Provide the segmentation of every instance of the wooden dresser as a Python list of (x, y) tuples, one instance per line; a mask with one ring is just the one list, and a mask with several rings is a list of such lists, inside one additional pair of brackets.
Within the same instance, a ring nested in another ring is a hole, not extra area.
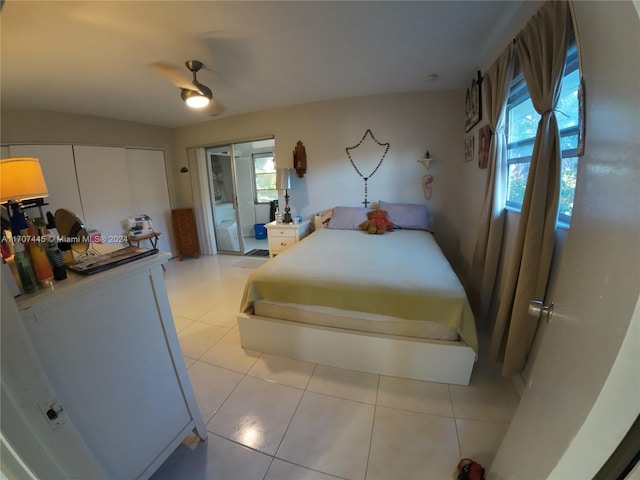
[(185, 254), (190, 254), (197, 258), (199, 257), (199, 244), (197, 230), (193, 211), (190, 207), (185, 209), (178, 209), (172, 210), (172, 215), (176, 244), (178, 252), (179, 260), (182, 261)]

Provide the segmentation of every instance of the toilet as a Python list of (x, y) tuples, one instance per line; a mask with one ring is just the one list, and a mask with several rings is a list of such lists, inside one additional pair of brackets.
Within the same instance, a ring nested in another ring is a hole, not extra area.
[(215, 226), (215, 231), (218, 249), (224, 251), (238, 251), (240, 250), (237, 226), (236, 222), (232, 220), (224, 220)]

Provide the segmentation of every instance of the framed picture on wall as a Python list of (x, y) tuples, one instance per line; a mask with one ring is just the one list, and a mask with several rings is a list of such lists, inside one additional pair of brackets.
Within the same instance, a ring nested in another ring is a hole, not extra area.
[(491, 129), (489, 125), (486, 125), (479, 129), (478, 137), (479, 135), (478, 158), (478, 164), (479, 168), (483, 169), (487, 168), (488, 163), (489, 149), (491, 137)]
[(465, 139), (464, 158), (464, 162), (469, 162), (473, 161), (474, 157), (474, 139), (475, 137), (473, 135)]
[(472, 81), (471, 87), (467, 89), (465, 101), (465, 132), (469, 132), (482, 118), (481, 90), (482, 78), (480, 71), (477, 71), (477, 78)]

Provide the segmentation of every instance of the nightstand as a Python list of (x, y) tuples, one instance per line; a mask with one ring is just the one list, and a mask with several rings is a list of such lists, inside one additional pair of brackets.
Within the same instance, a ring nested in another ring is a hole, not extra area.
[(268, 237), (269, 253), (270, 258), (284, 251), (307, 236), (309, 232), (309, 220), (296, 224), (294, 223), (288, 224), (272, 222), (265, 225)]

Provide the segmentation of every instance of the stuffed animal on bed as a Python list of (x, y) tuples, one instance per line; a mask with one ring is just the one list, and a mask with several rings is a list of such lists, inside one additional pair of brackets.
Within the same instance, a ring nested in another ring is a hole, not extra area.
[(387, 219), (387, 212), (384, 210), (376, 209), (367, 213), (368, 220), (359, 225), (359, 230), (365, 231), (369, 234), (383, 234), (387, 231), (393, 231), (394, 224)]

